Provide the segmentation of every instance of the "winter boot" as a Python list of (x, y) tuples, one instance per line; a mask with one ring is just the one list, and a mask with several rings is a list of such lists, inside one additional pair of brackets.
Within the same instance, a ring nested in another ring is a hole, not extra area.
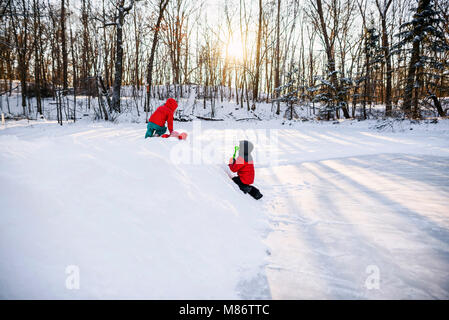
[(263, 197), (263, 196), (257, 188), (253, 186), (251, 186), (251, 191), (250, 189), (249, 193), (254, 199), (258, 200)]

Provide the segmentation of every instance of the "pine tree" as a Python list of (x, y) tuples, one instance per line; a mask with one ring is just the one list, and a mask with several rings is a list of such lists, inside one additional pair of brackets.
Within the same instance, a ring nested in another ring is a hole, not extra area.
[(439, 79), (441, 72), (438, 74), (434, 72), (446, 68), (448, 62), (437, 59), (438, 53), (449, 50), (449, 46), (441, 25), (443, 21), (439, 18), (435, 8), (434, 0), (419, 0), (417, 8), (412, 20), (400, 26), (401, 32), (397, 35), (400, 39), (398, 43), (395, 47), (397, 52), (404, 50), (410, 55), (404, 95), (403, 110), (407, 117), (419, 118), (419, 104), (420, 92), (424, 86), (423, 82), (425, 78), (429, 81), (428, 90), (428, 94), (435, 99), (433, 100), (440, 116), (444, 116), (444, 112), (435, 95), (431, 90), (433, 81)]
[(276, 91), (278, 98), (274, 99), (273, 102), (285, 102), (288, 108), (287, 109), (285, 115), (289, 117), (289, 121), (293, 119), (293, 117), (297, 117), (296, 111), (294, 109), (294, 105), (298, 103), (299, 99), (298, 98), (298, 89), (296, 85), (297, 81), (298, 73), (298, 68), (295, 68), (289, 72), (286, 76), (287, 83), (279, 87), (274, 89)]
[[(313, 88), (308, 88), (309, 93), (310, 92), (320, 91), (313, 99), (314, 102), (320, 102), (322, 105), (319, 111), (320, 115), (327, 120), (330, 120), (332, 114), (339, 116), (339, 111), (342, 110), (345, 117), (345, 112), (348, 108), (348, 104), (347, 101), (350, 90), (353, 86), (353, 80), (349, 78), (341, 77), (341, 72), (337, 70), (333, 71), (328, 70), (327, 77), (319, 76), (315, 76), (315, 80), (319, 81), (319, 84)], [(338, 85), (334, 85), (335, 82)]]
[[(366, 106), (368, 103), (371, 106), (374, 97), (375, 89), (374, 91), (375, 85), (373, 77), (373, 71), (379, 69), (383, 58), (380, 45), (380, 35), (375, 27), (366, 28), (364, 36), (364, 47), (365, 63), (364, 74), (358, 79), (358, 83), (363, 83), (364, 93), (363, 91), (362, 109), (362, 113), (363, 119), (367, 119)], [(371, 21), (371, 25), (373, 25), (375, 21)]]

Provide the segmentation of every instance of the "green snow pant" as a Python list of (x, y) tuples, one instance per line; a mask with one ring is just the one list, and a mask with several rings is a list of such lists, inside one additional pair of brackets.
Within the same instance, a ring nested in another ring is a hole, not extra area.
[(160, 126), (151, 122), (148, 122), (147, 126), (147, 130), (145, 135), (145, 139), (149, 137), (152, 137), (154, 133), (158, 134), (159, 136), (163, 135), (166, 131), (167, 129), (165, 126), (163, 127)]

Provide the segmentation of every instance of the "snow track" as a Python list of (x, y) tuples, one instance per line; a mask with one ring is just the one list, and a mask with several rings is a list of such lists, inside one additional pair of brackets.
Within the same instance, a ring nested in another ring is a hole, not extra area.
[[(415, 126), (413, 130), (391, 133), (368, 129), (369, 122), (349, 122), (338, 125), (310, 123), (283, 126), (276, 122), (243, 123), (239, 122), (202, 123), (204, 131), (197, 137), (204, 141), (226, 141), (210, 145), (225, 162), (232, 153), (234, 140), (251, 137), (251, 129), (277, 129), (278, 141), (275, 146), (262, 142), (256, 143), (256, 150), (275, 150), (277, 161), (266, 163), (256, 160), (256, 185), (265, 196), (260, 202), (240, 192), (228, 179), (222, 163), (196, 164), (174, 163), (169, 160), (174, 149), (182, 143), (192, 154), (204, 152), (192, 143), (192, 123), (178, 123), (176, 129), (190, 133), (187, 141), (154, 139), (144, 140), (145, 125), (139, 124), (103, 124), (81, 123), (60, 127), (53, 123), (41, 122), (8, 124), (8, 128), (0, 131), (0, 298), (7, 298), (267, 298), (370, 299), (449, 298), (449, 214), (447, 203), (449, 196), (449, 122), (442, 121), (437, 125)], [(66, 289), (66, 268), (71, 265), (79, 266), (80, 290)]]
[[(261, 169), (259, 175), (262, 190), (274, 196), (266, 204), (274, 230), (267, 239), (272, 253), (267, 271), (272, 297), (276, 299), (358, 299), (362, 298), (381, 299), (447, 299), (449, 295), (449, 214), (447, 203), (449, 196), (449, 157), (399, 154), (379, 154), (313, 162)], [(374, 269), (377, 274), (380, 286), (373, 288), (366, 284)]]

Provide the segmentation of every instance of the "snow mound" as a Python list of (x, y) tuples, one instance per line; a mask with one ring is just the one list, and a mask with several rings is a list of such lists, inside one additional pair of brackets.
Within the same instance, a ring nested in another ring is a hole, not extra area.
[[(0, 221), (0, 298), (78, 299), (141, 298), (200, 299), (270, 298), (264, 270), (266, 248), (262, 241), (267, 233), (268, 224), (260, 203), (241, 193), (227, 176), (221, 165), (174, 165), (170, 159), (171, 148), (177, 144), (190, 142), (167, 139), (143, 139), (144, 131), (141, 127), (121, 127), (92, 124), (88, 126), (44, 126), (28, 127), (26, 131), (10, 129), (0, 134), (0, 199), (2, 207)], [(74, 276), (79, 274), (79, 289), (69, 286)]]

